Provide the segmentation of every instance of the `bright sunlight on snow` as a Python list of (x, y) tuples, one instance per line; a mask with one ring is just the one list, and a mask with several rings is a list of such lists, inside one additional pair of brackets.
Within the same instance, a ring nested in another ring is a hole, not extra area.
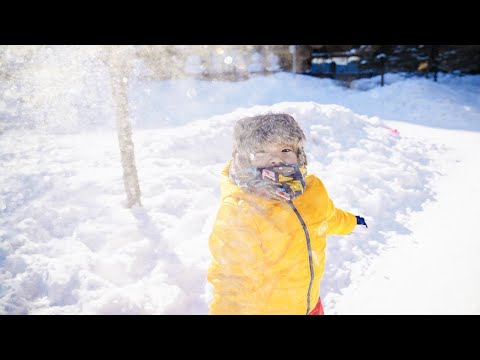
[[(58, 49), (58, 55), (44, 54), (30, 83), (29, 102), (19, 103), (15, 96), (26, 85), (12, 80), (0, 82), (0, 314), (207, 314), (211, 290), (205, 278), (210, 259), (208, 239), (220, 201), (219, 174), (231, 155), (232, 123), (244, 116), (268, 112), (287, 112), (300, 122), (307, 137), (308, 170), (322, 179), (337, 207), (365, 217), (369, 229), (327, 239), (327, 263), (320, 291), (326, 314), (480, 314), (480, 238), (475, 229), (480, 201), (480, 76), (439, 75), (438, 83), (426, 78), (406, 78), (398, 74), (386, 74), (386, 85), (380, 88), (378, 77), (356, 81), (348, 88), (330, 80), (283, 72), (236, 82), (185, 79), (151, 80), (138, 76), (128, 80), (128, 97), (142, 205), (127, 209), (108, 72), (100, 62), (72, 56), (67, 49)], [(78, 79), (88, 73), (87, 82)]]

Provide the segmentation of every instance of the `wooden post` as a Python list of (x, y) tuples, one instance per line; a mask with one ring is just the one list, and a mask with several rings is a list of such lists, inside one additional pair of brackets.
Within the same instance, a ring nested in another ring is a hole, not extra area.
[(292, 55), (292, 72), (294, 76), (295, 76), (297, 72), (296, 59), (296, 45), (290, 45), (289, 48), (289, 50)]

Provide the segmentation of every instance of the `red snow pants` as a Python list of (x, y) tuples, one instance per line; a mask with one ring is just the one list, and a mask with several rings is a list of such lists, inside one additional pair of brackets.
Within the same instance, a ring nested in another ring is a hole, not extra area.
[(315, 307), (312, 311), (307, 314), (309, 315), (324, 315), (323, 305), (322, 307), (322, 305), (321, 300), (319, 297), (317, 305)]

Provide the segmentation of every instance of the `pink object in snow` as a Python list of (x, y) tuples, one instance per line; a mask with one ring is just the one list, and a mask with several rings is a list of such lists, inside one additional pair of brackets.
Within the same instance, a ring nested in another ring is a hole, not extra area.
[(401, 133), (396, 129), (392, 129), (394, 128), (387, 127), (387, 128), (390, 132), (391, 133), (394, 135), (398, 135)]

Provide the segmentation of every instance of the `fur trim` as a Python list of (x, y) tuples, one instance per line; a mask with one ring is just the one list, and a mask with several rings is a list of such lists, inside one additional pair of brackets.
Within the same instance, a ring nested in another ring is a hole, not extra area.
[(240, 166), (249, 166), (251, 162), (250, 155), (260, 149), (267, 143), (273, 144), (284, 143), (293, 146), (296, 150), (299, 161), (302, 165), (307, 165), (307, 159), (303, 148), (306, 138), (302, 129), (291, 115), (283, 113), (269, 113), (266, 114), (243, 118), (237, 121), (234, 127), (233, 138), (233, 157), (238, 156), (237, 160)]

